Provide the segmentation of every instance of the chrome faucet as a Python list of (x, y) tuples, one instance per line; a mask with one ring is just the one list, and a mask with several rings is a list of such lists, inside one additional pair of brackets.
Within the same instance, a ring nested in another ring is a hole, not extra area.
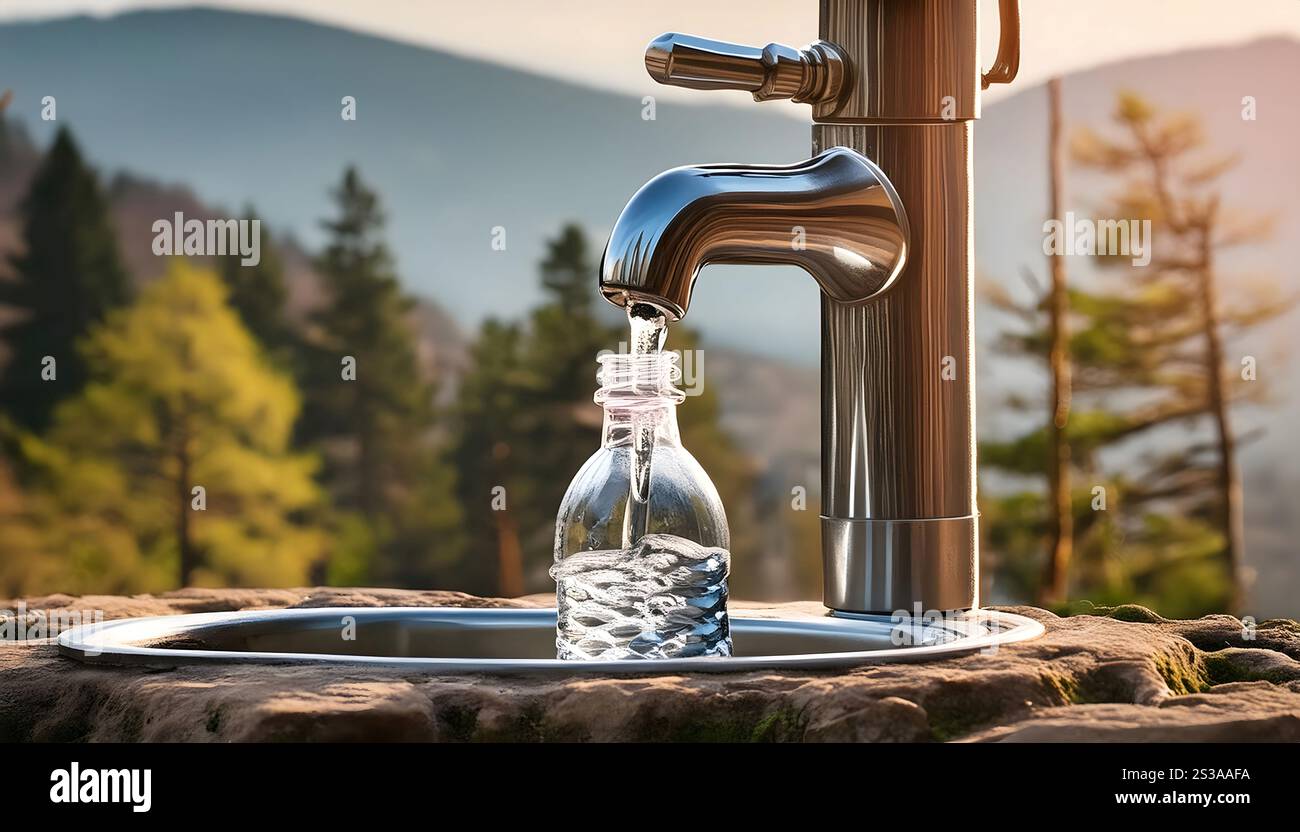
[(891, 184), (875, 164), (851, 149), (836, 147), (800, 164), (787, 166), (705, 165), (674, 168), (652, 179), (633, 196), (616, 222), (602, 262), (600, 288), (606, 298), (619, 305), (640, 302), (654, 303), (676, 320), (687, 314), (694, 280), (703, 266), (710, 264), (789, 264), (801, 266), (817, 280), (828, 299), (845, 304), (859, 303), (877, 295), (894, 281), (905, 260), (907, 229), (905, 215)]
[(972, 121), (978, 117), (980, 88), (1014, 79), (1019, 58), (1017, 1), (1000, 0), (1002, 26), (997, 61), (987, 74), (978, 70), (976, 0), (821, 0), (821, 40), (803, 50), (774, 44), (758, 49), (670, 33), (651, 42), (645, 66), (656, 81), (699, 89), (741, 89), (757, 99), (788, 98), (813, 105), (813, 159), (790, 166), (703, 165), (672, 169), (652, 179), (633, 196), (616, 223), (601, 264), (600, 291), (613, 304), (652, 303), (674, 320), (687, 314), (694, 281), (705, 264), (796, 264), (810, 273), (822, 289), (822, 538), (825, 604), (838, 612), (881, 613), (968, 609), (978, 605), (978, 538), (975, 502), (972, 281)]

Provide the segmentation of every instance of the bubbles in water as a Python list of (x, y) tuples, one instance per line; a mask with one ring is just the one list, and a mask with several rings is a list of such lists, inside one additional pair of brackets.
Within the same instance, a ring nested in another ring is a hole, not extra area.
[(660, 352), (664, 345), (667, 333), (667, 319), (662, 310), (650, 304), (639, 303), (628, 306), (627, 313), (631, 334), (631, 351), (633, 355), (646, 355)]

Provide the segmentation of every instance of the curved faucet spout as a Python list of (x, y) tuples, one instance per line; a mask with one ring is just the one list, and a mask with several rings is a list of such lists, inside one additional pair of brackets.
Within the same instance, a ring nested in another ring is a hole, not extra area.
[(845, 304), (864, 303), (888, 287), (904, 267), (909, 233), (904, 210), (892, 184), (873, 162), (850, 148), (833, 147), (804, 162), (789, 166), (709, 165), (672, 168), (649, 181), (633, 196), (617, 220), (602, 260), (599, 289), (616, 306), (645, 301), (664, 309), (672, 318), (682, 318), (689, 307), (692, 288), (699, 271), (707, 264), (793, 264), (810, 272), (830, 299)]

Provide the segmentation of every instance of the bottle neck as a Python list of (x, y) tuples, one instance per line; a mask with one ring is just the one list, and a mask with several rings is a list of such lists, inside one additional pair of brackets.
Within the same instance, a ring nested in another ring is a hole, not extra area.
[(607, 404), (605, 408), (602, 435), (602, 447), (609, 448), (632, 444), (637, 432), (653, 425), (655, 445), (680, 446), (680, 437), (675, 402), (667, 402), (659, 406), (630, 408), (611, 407)]
[(669, 352), (656, 352), (648, 354), (605, 353), (598, 358), (601, 367), (598, 373), (599, 388), (593, 399), (604, 407), (604, 423), (602, 445), (612, 447), (632, 442), (636, 433), (653, 426), (656, 443), (680, 445), (676, 407), (686, 396), (674, 385), (681, 377), (678, 354)]

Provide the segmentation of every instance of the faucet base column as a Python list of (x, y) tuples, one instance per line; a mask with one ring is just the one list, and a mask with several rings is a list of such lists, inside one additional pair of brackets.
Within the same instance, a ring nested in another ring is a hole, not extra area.
[(920, 612), (970, 609), (978, 606), (977, 520), (975, 516), (915, 520), (845, 519), (822, 516), (821, 520), (824, 564), (824, 604), (833, 609), (847, 612), (890, 614), (902, 610), (914, 615), (919, 602)]

